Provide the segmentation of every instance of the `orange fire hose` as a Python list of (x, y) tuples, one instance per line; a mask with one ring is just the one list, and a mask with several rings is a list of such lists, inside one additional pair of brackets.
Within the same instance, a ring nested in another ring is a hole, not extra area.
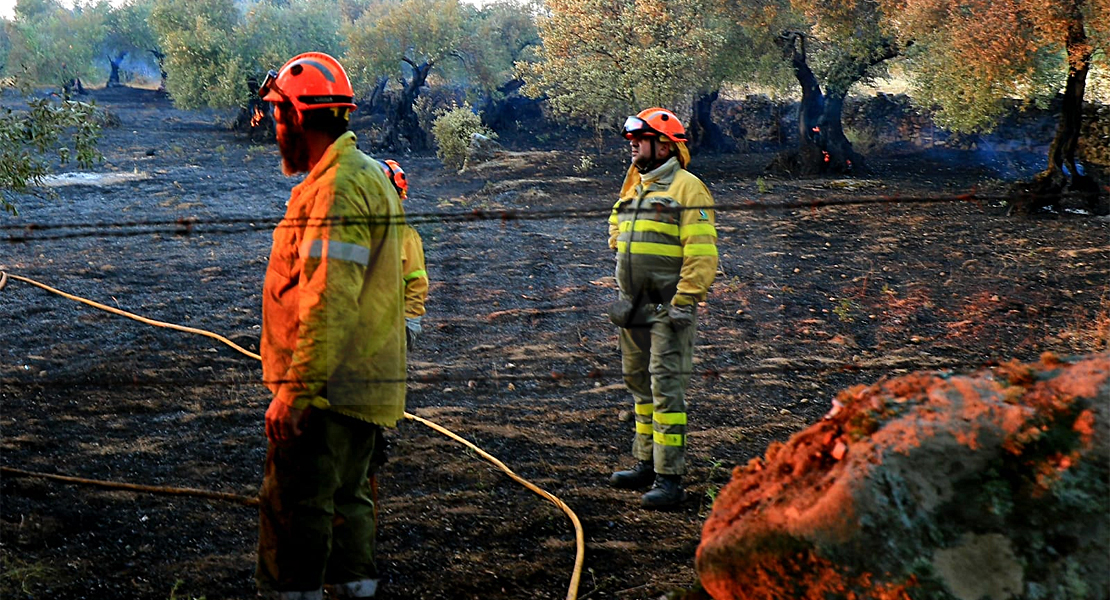
[[(515, 481), (554, 504), (566, 514), (575, 528), (576, 548), (575, 562), (567, 595), (567, 600), (576, 600), (584, 558), (584, 532), (578, 517), (565, 502), (516, 474), (501, 461), (467, 440), (445, 428), (424, 418), (405, 412), (405, 418), (418, 422), (466, 446), (500, 469)], [(64, 292), (28, 278), (0, 271), (0, 291), (4, 288), (9, 278), (27, 283), (71, 300), (147, 324), (200, 335), (214, 339), (249, 357), (260, 360), (260, 355), (245, 349), (223, 336), (208, 331), (150, 319)], [(14, 475), (39, 477), (73, 483), (79, 483), (113, 488), (164, 494), (191, 495), (227, 500), (248, 504), (242, 497), (231, 494), (186, 488), (167, 488), (110, 482), (24, 471), (0, 466), (0, 471)]]

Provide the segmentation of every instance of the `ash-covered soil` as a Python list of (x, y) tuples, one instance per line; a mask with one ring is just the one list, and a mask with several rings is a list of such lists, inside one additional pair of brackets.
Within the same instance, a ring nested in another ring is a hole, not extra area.
[[(398, 155), (413, 187), (406, 208), (423, 237), (432, 284), (423, 337), (411, 357), (408, 410), (462, 434), (571, 506), (583, 521), (587, 547), (579, 598), (653, 598), (697, 584), (692, 562), (705, 516), (732, 469), (823, 416), (840, 388), (918, 369), (965, 371), (1011, 357), (1029, 361), (1045, 350), (1067, 355), (1105, 349), (1110, 328), (1110, 220), (1070, 212), (1038, 218), (1008, 218), (997, 195), (1006, 187), (996, 165), (977, 163), (972, 154), (874, 156), (869, 180), (780, 180), (762, 173), (768, 154), (696, 156), (691, 169), (706, 181), (719, 204), (721, 270), (700, 320), (696, 370), (690, 388), (690, 501), (677, 512), (641, 511), (637, 494), (607, 488), (608, 473), (628, 465), (632, 425), (619, 419), (631, 402), (622, 389), (615, 329), (604, 314), (615, 293), (606, 221), (627, 162), (618, 142), (611, 153), (525, 148), (462, 174), (446, 173), (432, 155)], [(260, 294), (272, 232), (295, 180), (280, 175), (276, 148), (223, 130), (217, 113), (179, 111), (153, 91), (93, 91), (98, 102), (122, 117), (122, 127), (105, 131), (100, 173), (128, 174), (115, 184), (58, 186), (56, 199), (21, 199), (19, 217), (4, 216), (0, 269), (150, 318), (215, 331), (256, 352), (260, 322)], [(251, 496), (259, 486), (265, 450), (263, 415), (269, 400), (257, 363), (210, 339), (142, 325), (11, 280), (0, 295), (0, 466), (148, 485), (199, 488)], [(106, 490), (6, 475), (0, 479), (0, 597), (16, 599), (252, 599), (256, 516), (253, 509), (222, 501)], [(575, 554), (574, 531), (563, 513), (454, 442), (408, 420), (389, 434), (392, 455), (381, 476), (380, 564), (385, 576), (380, 598), (556, 599), (565, 597)], [(908, 203), (907, 198), (946, 198), (952, 201)], [(873, 202), (821, 207), (828, 200)], [(593, 168), (576, 171), (588, 154)]]

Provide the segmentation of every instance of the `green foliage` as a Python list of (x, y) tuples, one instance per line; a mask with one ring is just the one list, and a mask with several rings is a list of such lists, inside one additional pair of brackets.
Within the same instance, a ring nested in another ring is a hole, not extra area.
[(582, 155), (578, 164), (574, 166), (574, 171), (580, 174), (584, 174), (590, 171), (596, 166), (592, 158), (588, 155)]
[(852, 315), (857, 308), (855, 304), (849, 298), (841, 298), (836, 306), (834, 307), (832, 312), (837, 315), (838, 319), (842, 322), (851, 322), (854, 320)]
[(205, 107), (227, 107), (244, 105), (248, 91), (245, 85), (247, 74), (243, 61), (234, 53), (233, 34), (240, 17), (233, 0), (156, 0), (151, 15), (151, 24), (158, 37), (160, 46), (165, 54), (165, 67), (168, 73), (167, 89), (178, 106), (185, 109)]
[[(0, 108), (0, 208), (12, 214), (17, 213), (13, 194), (31, 192), (50, 171), (51, 158), (55, 158), (63, 165), (74, 159), (81, 167), (88, 167), (102, 158), (96, 148), (100, 130), (93, 106), (85, 103), (47, 98), (27, 100), (28, 111), (17, 111), (6, 107)], [(0, 81), (0, 93), (17, 86), (12, 79)]]
[(985, 133), (992, 130), (1007, 110), (1007, 100), (1015, 96), (1043, 101), (1063, 87), (1066, 71), (1058, 68), (1063, 61), (1057, 53), (1040, 52), (1038, 57), (1022, 65), (1012, 63), (1013, 69), (1002, 75), (985, 75), (976, 63), (969, 61), (964, 53), (942, 39), (942, 33), (922, 37), (909, 55), (911, 97), (917, 105), (933, 110), (934, 122), (951, 131), (961, 133)]
[(75, 79), (89, 79), (98, 73), (94, 61), (104, 35), (104, 11), (80, 7), (70, 10), (51, 0), (38, 0), (34, 2), (21, 2), (17, 4), (15, 21), (5, 24), (10, 45), (4, 74), (10, 76), (19, 76), (37, 84), (61, 87), (68, 92), (70, 82)]
[(157, 68), (153, 53), (159, 49), (158, 39), (150, 23), (150, 18), (153, 7), (153, 0), (141, 0), (114, 7), (108, 4), (96, 5), (100, 9), (108, 8), (104, 20), (103, 50), (109, 59), (125, 53), (131, 56), (132, 60), (139, 61), (148, 66), (153, 70)]
[(446, 167), (457, 171), (463, 167), (472, 134), (477, 133), (496, 139), (496, 134), (482, 125), (480, 117), (471, 110), (469, 106), (464, 105), (445, 112), (438, 116), (433, 123), (432, 131), (437, 147), (437, 156)]
[[(1043, 106), (1062, 89), (1069, 67), (1091, 67), (1097, 93), (1100, 74), (1106, 66), (1105, 49), (1110, 40), (1110, 4), (1102, 0), (1039, 0), (1035, 2), (968, 3), (956, 5), (949, 0), (879, 0), (891, 3), (900, 9), (897, 27), (899, 37), (914, 44), (909, 54), (911, 94), (916, 102), (935, 111), (937, 123), (955, 132), (970, 133), (989, 131), (996, 125), (1009, 99), (1018, 98)], [(1068, 32), (1079, 26), (1087, 40), (1069, 39)]]
[(261, 74), (270, 69), (277, 69), (295, 55), (307, 51), (320, 51), (339, 57), (343, 42), (340, 32), (342, 25), (341, 15), (334, 10), (334, 2), (326, 0), (296, 0), (284, 4), (272, 3), (260, 3), (250, 8), (235, 32), (236, 55), (241, 58), (250, 72)]
[(534, 20), (543, 8), (540, 0), (527, 0), (521, 2), (502, 0), (484, 6), (474, 17), (471, 27), (475, 33), (465, 40), (461, 50), (469, 83), (477, 90), (497, 97), (499, 87), (515, 78), (515, 63), (536, 60), (537, 53), (542, 43)]
[[(169, 600), (186, 600), (177, 596), (177, 592), (180, 587), (184, 582), (181, 580), (176, 580), (170, 592)], [(188, 600), (206, 600), (206, 596), (202, 596), (200, 597), (190, 597)]]
[(691, 94), (714, 87), (716, 74), (706, 67), (721, 53), (725, 39), (712, 20), (711, 3), (706, 0), (615, 0), (547, 0), (548, 13), (537, 21), (543, 44), (538, 62), (518, 64), (518, 74), (526, 83), (524, 92), (534, 97), (546, 96), (554, 114), (592, 126), (599, 130), (608, 129), (624, 116), (650, 106), (678, 107), (687, 105)]
[(468, 24), (475, 14), (475, 9), (456, 0), (390, 0), (369, 7), (358, 20), (345, 26), (342, 32), (346, 38), (347, 52), (343, 61), (358, 95), (366, 95), (382, 76), (403, 80), (412, 77), (412, 68), (423, 65), (434, 67), (448, 57), (458, 55), (460, 49), (471, 34)]
[(28, 597), (34, 597), (30, 585), (36, 580), (46, 580), (50, 575), (50, 569), (43, 563), (27, 563), (9, 555), (5, 552), (0, 558), (0, 592), (8, 591), (13, 593), (17, 590)]

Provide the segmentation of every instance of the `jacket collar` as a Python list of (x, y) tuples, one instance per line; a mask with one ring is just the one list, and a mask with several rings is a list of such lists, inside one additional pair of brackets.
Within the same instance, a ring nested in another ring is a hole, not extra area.
[(338, 137), (329, 147), (317, 163), (311, 170), (300, 185), (306, 185), (318, 179), (338, 162), (340, 156), (356, 148), (356, 137), (353, 132), (347, 131)]
[(680, 166), (677, 158), (672, 156), (665, 162), (654, 170), (641, 175), (641, 183), (645, 185), (656, 183), (666, 186), (672, 182), (676, 172)]

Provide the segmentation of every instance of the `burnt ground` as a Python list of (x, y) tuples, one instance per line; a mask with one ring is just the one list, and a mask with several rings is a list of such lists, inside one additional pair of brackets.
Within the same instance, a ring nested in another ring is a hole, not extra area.
[[(823, 416), (839, 389), (916, 369), (970, 370), (1009, 357), (1028, 361), (1046, 350), (1070, 355), (1106, 348), (1110, 326), (1110, 221), (1070, 212), (1039, 218), (1008, 218), (996, 193), (1005, 188), (998, 165), (974, 162), (972, 154), (876, 156), (867, 180), (783, 180), (760, 176), (769, 154), (696, 157), (692, 168), (707, 182), (719, 203), (721, 269), (700, 321), (696, 371), (690, 387), (690, 501), (677, 512), (641, 511), (637, 494), (606, 488), (609, 471), (627, 465), (632, 426), (618, 417), (630, 404), (620, 385), (616, 332), (603, 315), (615, 291), (605, 221), (625, 167), (622, 152), (592, 157), (593, 168), (577, 173), (584, 151), (537, 151), (516, 154), (461, 175), (445, 173), (433, 156), (400, 156), (415, 191), (406, 206), (424, 239), (432, 285), (423, 338), (411, 358), (408, 410), (457, 431), (569, 504), (583, 521), (587, 546), (579, 598), (652, 598), (697, 585), (693, 559), (703, 521), (732, 468)], [(67, 227), (31, 230), (25, 242), (8, 242), (28, 230), (4, 229), (0, 269), (148, 317), (214, 331), (256, 351), (260, 322), (260, 294), (272, 228), (295, 181), (279, 175), (276, 147), (251, 143), (219, 127), (220, 114), (178, 111), (152, 92), (93, 92), (124, 124), (104, 133), (102, 170), (140, 176), (111, 186), (61, 186), (55, 199), (22, 198), (19, 217), (4, 216), (4, 225), (53, 224)], [(151, 485), (193, 487), (251, 496), (260, 482), (265, 449), (262, 419), (268, 400), (258, 364), (209, 339), (136, 324), (12, 280), (0, 293), (0, 465), (28, 470)], [(97, 489), (6, 475), (0, 481), (0, 596), (7, 598), (245, 599), (253, 597), (254, 510), (228, 502)], [(390, 433), (393, 454), (381, 477), (380, 566), (385, 574), (381, 598), (564, 598), (574, 559), (574, 530), (561, 512), (452, 441), (408, 420)], [(766, 206), (826, 199), (954, 197), (974, 189), (978, 195), (949, 202), (787, 208)], [(536, 218), (485, 218), (503, 211)], [(188, 232), (176, 220), (196, 220)]]

